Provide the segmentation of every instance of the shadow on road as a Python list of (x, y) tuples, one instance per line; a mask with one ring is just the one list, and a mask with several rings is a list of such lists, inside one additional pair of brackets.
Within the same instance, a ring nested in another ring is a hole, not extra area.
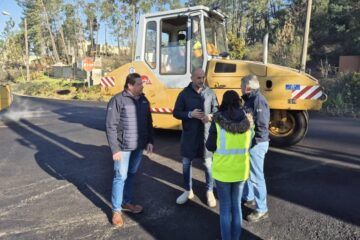
[[(356, 169), (342, 167), (340, 163), (360, 164), (356, 159), (359, 156), (344, 153), (305, 147), (296, 146), (287, 150), (305, 154), (308, 156), (315, 157), (330, 158), (339, 163), (339, 166), (332, 164), (325, 165), (321, 162), (305, 159), (301, 157), (269, 151), (266, 157), (265, 166), (265, 172), (267, 179), (269, 194), (280, 198), (314, 210), (353, 224), (360, 225), (360, 213), (356, 206), (360, 200), (360, 194), (354, 194), (358, 193), (359, 173)], [(162, 130), (157, 129), (155, 132), (155, 152), (160, 155), (181, 164), (180, 148), (179, 143), (180, 143), (181, 131)], [(205, 200), (202, 196), (205, 190), (204, 183), (198, 183), (198, 190), (201, 201), (205, 204)], [(87, 127), (95, 128), (104, 122), (100, 121), (90, 121), (84, 124)], [(202, 161), (198, 160), (193, 162), (193, 167), (203, 170), (204, 169)], [(61, 120), (72, 122), (77, 122), (81, 123), (81, 118), (65, 117)], [(177, 185), (182, 187), (181, 178), (179, 175)], [(102, 111), (95, 110), (96, 114)], [(89, 109), (84, 109), (87, 111), (93, 111)], [(194, 182), (195, 188), (197, 183)]]
[(104, 108), (100, 108), (96, 107), (96, 111), (94, 111), (95, 105), (94, 107), (84, 106), (76, 106), (72, 107), (66, 107), (57, 109), (53, 111), (55, 113), (61, 116), (58, 119), (66, 122), (82, 124), (83, 126), (105, 132), (105, 127), (106, 109)]
[[(274, 152), (270, 150), (266, 157), (265, 166), (265, 171), (267, 182), (268, 194), (327, 215), (355, 225), (360, 225), (360, 211), (357, 206), (360, 201), (359, 187), (360, 179), (360, 170), (342, 166), (343, 159), (331, 158), (339, 162), (339, 165), (313, 160), (317, 155), (311, 155), (306, 150), (302, 153), (312, 160), (308, 160), (301, 157), (290, 154)], [(327, 154), (319, 155), (323, 158), (326, 158)], [(350, 162), (346, 159), (345, 162)]]
[(111, 164), (112, 164), (109, 151), (107, 146), (102, 146), (88, 145), (74, 142), (70, 140), (56, 135), (40, 127), (33, 124), (27, 120), (23, 119), (18, 122), (6, 122), (7, 126), (23, 138), (17, 140), (23, 145), (37, 150), (34, 157), (38, 165), (51, 176), (59, 180), (66, 180), (76, 186), (80, 192), (90, 200), (105, 213), (109, 214), (109, 206), (100, 199), (97, 195), (105, 196), (109, 195), (109, 185), (111, 189), (111, 171), (112, 173)]
[[(22, 138), (17, 141), (25, 146), (36, 150), (35, 159), (39, 166), (51, 176), (59, 180), (65, 180), (72, 184), (87, 198), (107, 215), (110, 222), (111, 215), (110, 200), (112, 180), (112, 163), (109, 148), (105, 146), (90, 145), (78, 143), (56, 135), (36, 125), (27, 120), (23, 119), (18, 122), (8, 121), (6, 125)], [(175, 205), (175, 199), (181, 192), (171, 185), (180, 185), (182, 181), (182, 175), (168, 167), (158, 163), (145, 156), (135, 182), (134, 198), (140, 203), (144, 205), (145, 212), (139, 215), (126, 215), (139, 224), (141, 228), (155, 239), (219, 239), (219, 217), (217, 213), (193, 201), (181, 206)], [(244, 229), (244, 239), (261, 239)], [(119, 230), (115, 230), (114, 236), (128, 233)], [(204, 183), (194, 180), (194, 189)], [(125, 235), (130, 239), (134, 235)]]
[[(317, 147), (303, 146), (292, 146), (289, 150), (300, 153), (302, 153), (316, 157), (320, 157), (325, 158), (334, 159), (339, 162), (344, 163), (348, 163), (358, 165), (360, 166), (360, 155), (350, 154), (345, 152), (341, 152)], [(360, 145), (360, 141), (358, 145), (359, 146)]]
[[(269, 195), (276, 197), (295, 204), (358, 226), (360, 225), (360, 211), (358, 207), (360, 200), (359, 186), (360, 178), (359, 168), (346, 167), (343, 163), (359, 165), (358, 156), (324, 149), (319, 149), (315, 146), (311, 147), (298, 147), (287, 149), (303, 155), (294, 155), (284, 152), (271, 151), (266, 155), (265, 170)], [(156, 239), (185, 239), (214, 239), (219, 236), (219, 230), (218, 215), (203, 205), (191, 202), (185, 206), (177, 206), (174, 202), (180, 191), (174, 186), (182, 186), (182, 176), (171, 168), (171, 162), (180, 164), (181, 159), (179, 147), (181, 132), (177, 131), (155, 130), (155, 153), (170, 159), (169, 164), (160, 164), (154, 160), (145, 158), (136, 181), (136, 187), (135, 197), (145, 208), (145, 213), (138, 216), (130, 216), (134, 221), (138, 222), (143, 229)], [(23, 119), (19, 122), (5, 122), (9, 127), (20, 136), (19, 143), (29, 147), (35, 146), (36, 150), (35, 158), (40, 167), (54, 178), (68, 181), (78, 188), (80, 192), (107, 215), (111, 215), (110, 203), (112, 172), (112, 164), (109, 147), (105, 146), (88, 145), (75, 142), (65, 138), (58, 136)], [(105, 131), (105, 112), (104, 108), (76, 105), (54, 103), (52, 111), (60, 116), (60, 120), (71, 123), (78, 123), (88, 128)], [(203, 202), (205, 188), (203, 182), (194, 181), (195, 191)], [(315, 159), (316, 157), (333, 159), (331, 165)], [(244, 232), (244, 239), (259, 239), (249, 232)], [(195, 161), (193, 167), (203, 170), (202, 161)], [(317, 135), (313, 138), (326, 137)]]
[[(356, 207), (360, 201), (359, 185), (360, 181), (360, 173), (359, 168), (355, 169), (342, 166), (346, 164), (360, 165), (359, 156), (338, 152), (318, 149), (297, 146), (286, 149), (283, 153), (275, 152), (270, 150), (266, 156), (265, 165), (265, 172), (268, 190), (268, 194), (310, 209), (359, 226), (360, 224), (360, 210)], [(158, 145), (156, 147), (156, 153), (167, 158), (180, 162), (179, 147), (181, 132), (175, 132), (163, 130), (157, 132), (156, 137)], [(316, 157), (331, 159), (332, 164), (326, 164), (323, 162), (316, 160)], [(204, 168), (201, 161), (194, 161), (194, 167), (203, 170)], [(285, 153), (295, 152), (308, 157), (309, 159), (299, 156)], [(198, 190), (204, 189), (204, 184)]]

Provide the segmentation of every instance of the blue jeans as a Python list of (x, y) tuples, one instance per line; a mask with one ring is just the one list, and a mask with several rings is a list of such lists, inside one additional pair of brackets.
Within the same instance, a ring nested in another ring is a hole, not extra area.
[(111, 197), (112, 204), (112, 208), (113, 212), (120, 212), (122, 209), (122, 204), (129, 203), (132, 201), (133, 185), (133, 181), (135, 174), (137, 171), (141, 162), (143, 151), (143, 149), (137, 149), (133, 151), (125, 151), (121, 152), (122, 159), (118, 161), (114, 161), (114, 175), (112, 189), (112, 199)]
[(246, 201), (254, 200), (255, 198), (256, 204), (256, 211), (261, 212), (268, 212), (267, 203), (267, 192), (265, 179), (264, 174), (264, 159), (269, 147), (269, 142), (262, 142), (257, 144), (250, 149), (250, 178), (246, 182), (244, 190), (244, 195), (243, 199)]
[[(183, 174), (184, 184), (184, 188), (188, 191), (192, 189), (192, 166), (191, 168), (192, 163), (192, 159), (187, 158), (183, 157), (182, 161), (183, 165)], [(207, 158), (204, 160), (205, 172), (206, 187), (208, 191), (213, 191), (214, 181), (212, 177), (212, 160), (211, 158)]]
[(222, 240), (239, 240), (241, 235), (242, 213), (241, 206), (241, 202), (244, 184), (244, 182), (232, 182), (234, 183), (223, 182), (216, 180), (217, 193), (218, 193), (220, 209), (220, 224), (221, 234)]

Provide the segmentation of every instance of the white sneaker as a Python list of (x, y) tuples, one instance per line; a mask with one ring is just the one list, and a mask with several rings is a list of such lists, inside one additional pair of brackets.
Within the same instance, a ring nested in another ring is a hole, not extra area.
[(216, 200), (214, 196), (213, 191), (207, 191), (206, 195), (207, 197), (207, 203), (209, 207), (212, 207), (210, 208), (216, 207)]
[(185, 191), (177, 198), (176, 203), (178, 204), (182, 204), (186, 203), (188, 199), (192, 199), (194, 196), (193, 190), (189, 190), (191, 191)]

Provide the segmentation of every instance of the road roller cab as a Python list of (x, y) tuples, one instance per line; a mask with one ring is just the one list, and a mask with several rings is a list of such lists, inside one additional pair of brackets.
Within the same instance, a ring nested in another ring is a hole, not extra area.
[(326, 99), (326, 95), (316, 79), (309, 75), (298, 70), (267, 63), (228, 59), (225, 25), (225, 16), (221, 13), (203, 6), (186, 8), (142, 15), (139, 22), (136, 46), (135, 56), (133, 61), (118, 68), (107, 75), (107, 79), (115, 82), (115, 86), (109, 86), (102, 89), (109, 94), (115, 94), (122, 90), (126, 76), (134, 71), (140, 74), (144, 83), (144, 91), (151, 104), (155, 127), (167, 129), (181, 129), (181, 123), (171, 115), (177, 97), (181, 90), (189, 84), (192, 70), (199, 67), (205, 69), (207, 85), (215, 91), (220, 103), (223, 93), (231, 88), (241, 94), (241, 78), (249, 74), (256, 74), (260, 82), (261, 91), (268, 101), (271, 109), (270, 136), (272, 145), (283, 146), (289, 146), (297, 143), (305, 136), (308, 126), (308, 110), (319, 110)]

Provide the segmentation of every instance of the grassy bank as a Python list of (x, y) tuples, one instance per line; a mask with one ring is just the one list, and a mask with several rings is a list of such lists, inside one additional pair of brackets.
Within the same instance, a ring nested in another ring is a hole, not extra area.
[(69, 80), (63, 79), (57, 79), (46, 76), (39, 72), (36, 76), (32, 75), (32, 80), (28, 82), (21, 78), (17, 78), (15, 82), (12, 87), (14, 92), (16, 93), (34, 96), (44, 97), (69, 100), (74, 99), (83, 100), (104, 101), (108, 101), (110, 98), (110, 96), (102, 95), (100, 86), (95, 86), (87, 87), (84, 81)]

